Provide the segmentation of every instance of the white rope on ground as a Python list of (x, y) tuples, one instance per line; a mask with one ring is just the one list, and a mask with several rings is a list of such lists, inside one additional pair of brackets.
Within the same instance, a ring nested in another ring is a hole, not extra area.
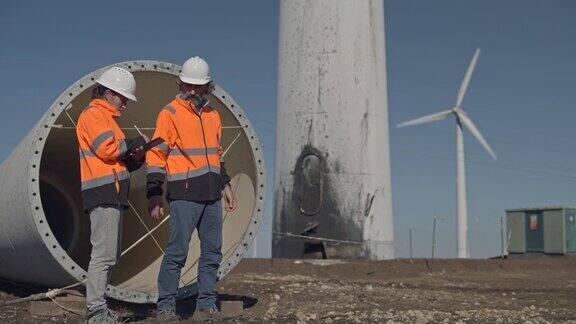
[(60, 308), (66, 311), (81, 317), (83, 317), (86, 315), (81, 313), (80, 313), (73, 310), (62, 305), (55, 300), (55, 298), (49, 297), (51, 301), (55, 304)]
[(64, 306), (57, 302), (54, 298), (50, 298), (50, 300), (60, 308), (63, 309), (63, 310), (78, 316), (83, 317), (86, 315), (84, 314), (79, 313), (74, 310), (68, 308)]
[(343, 243), (360, 245), (364, 245), (366, 243), (358, 241), (339, 240), (326, 238), (316, 237), (311, 236), (299, 235), (287, 232), (281, 232), (273, 231), (273, 234), (292, 237), (311, 240), (329, 242), (338, 244)]
[(46, 297), (49, 298), (53, 298), (57, 296), (57, 291), (56, 289), (54, 290), (50, 290), (46, 293)]

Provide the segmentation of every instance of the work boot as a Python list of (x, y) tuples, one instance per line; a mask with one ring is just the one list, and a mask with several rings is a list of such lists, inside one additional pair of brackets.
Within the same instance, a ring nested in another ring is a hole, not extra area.
[(157, 314), (156, 318), (160, 323), (164, 323), (168, 322), (168, 323), (172, 322), (176, 322), (180, 321), (174, 310), (170, 309), (162, 309), (157, 312)]
[(215, 307), (216, 306), (206, 309), (196, 310), (193, 315), (192, 319), (198, 321), (202, 321), (206, 322), (211, 321), (220, 322), (234, 318), (234, 316), (226, 316), (221, 312)]
[(108, 309), (106, 309), (92, 316), (87, 319), (88, 324), (115, 324), (120, 323), (118, 315)]

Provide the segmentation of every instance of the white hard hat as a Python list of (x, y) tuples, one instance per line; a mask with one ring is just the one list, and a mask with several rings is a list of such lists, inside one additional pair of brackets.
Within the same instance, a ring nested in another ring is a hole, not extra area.
[(203, 85), (208, 83), (212, 80), (209, 74), (209, 67), (205, 60), (197, 56), (195, 56), (185, 61), (182, 68), (182, 72), (180, 74), (180, 80), (185, 83), (197, 85)]
[(111, 67), (102, 74), (96, 81), (96, 82), (109, 89), (114, 91), (123, 96), (133, 101), (137, 101), (135, 94), (136, 86), (136, 82), (132, 74), (128, 71), (122, 68), (118, 67)]

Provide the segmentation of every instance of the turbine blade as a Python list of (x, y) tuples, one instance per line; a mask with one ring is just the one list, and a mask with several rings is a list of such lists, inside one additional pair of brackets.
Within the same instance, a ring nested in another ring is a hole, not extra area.
[(480, 53), (480, 49), (478, 48), (477, 48), (470, 64), (463, 80), (460, 89), (458, 93), (456, 106), (459, 107), (461, 106), (462, 102), (472, 75), (474, 70)]
[(401, 127), (412, 126), (420, 124), (428, 123), (436, 121), (445, 119), (453, 113), (453, 111), (451, 110), (446, 110), (448, 111), (444, 111), (425, 116), (411, 120), (407, 121), (397, 125), (397, 127)]
[(459, 119), (472, 134), (484, 148), (491, 156), (494, 160), (498, 160), (496, 155), (490, 146), (484, 138), (478, 129), (474, 124), (470, 118), (461, 110), (457, 110), (456, 113)]

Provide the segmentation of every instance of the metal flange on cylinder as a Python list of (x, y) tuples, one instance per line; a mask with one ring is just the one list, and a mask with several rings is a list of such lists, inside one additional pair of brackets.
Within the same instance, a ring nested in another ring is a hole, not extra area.
[[(57, 98), (49, 109), (0, 167), (0, 277), (15, 281), (53, 287), (60, 287), (84, 280), (91, 251), (89, 217), (82, 212), (79, 166), (75, 124), (81, 111), (88, 105), (96, 78), (110, 65), (88, 74), (73, 84)], [(232, 213), (223, 212), (223, 260), (218, 274), (221, 279), (241, 260), (261, 223), (265, 200), (265, 170), (263, 153), (254, 129), (239, 105), (221, 87), (217, 86), (209, 102), (220, 113), (223, 126), (222, 144), (226, 152), (225, 160), (233, 189), (238, 197), (238, 209)], [(132, 174), (129, 198), (133, 208), (126, 210), (123, 221), (123, 247), (126, 248), (140, 242), (123, 256), (113, 272), (107, 296), (120, 300), (137, 303), (154, 302), (157, 297), (157, 275), (168, 236), (169, 222), (163, 224), (141, 241), (159, 223), (153, 221), (147, 211), (147, 201), (145, 197), (145, 167)], [(177, 82), (180, 66), (164, 62), (143, 60), (114, 64), (132, 72), (136, 78), (138, 103), (131, 103), (117, 122), (129, 138), (137, 133), (134, 124), (147, 135), (152, 136), (158, 111), (177, 94)], [(189, 255), (181, 276), (179, 297), (185, 297), (196, 293), (196, 277), (199, 254), (199, 239), (195, 233), (190, 243)]]

